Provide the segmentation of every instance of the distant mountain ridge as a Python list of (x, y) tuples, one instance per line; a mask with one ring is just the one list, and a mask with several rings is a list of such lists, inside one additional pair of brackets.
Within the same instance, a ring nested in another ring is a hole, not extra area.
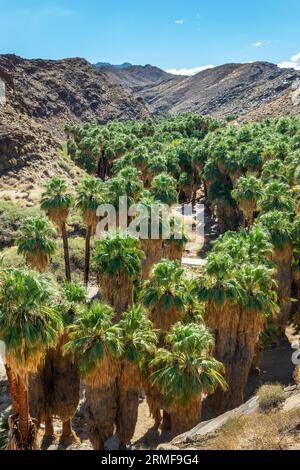
[(127, 68), (132, 66), (132, 64), (127, 62), (117, 65), (119, 64), (113, 64), (106, 62), (99, 62), (94, 65), (98, 68), (113, 67), (111, 68), (122, 69)]
[(299, 106), (294, 106), (291, 95), (296, 82), (300, 77), (300, 72), (293, 69), (283, 69), (274, 64), (267, 62), (255, 62), (253, 63), (237, 63), (227, 64), (208, 69), (190, 77), (174, 75), (151, 65), (141, 66), (132, 66), (121, 69), (117, 69), (111, 66), (100, 68), (110, 79), (139, 95), (151, 109), (153, 113), (163, 113), (167, 112), (176, 113), (190, 111), (222, 118), (232, 116), (241, 118), (247, 116), (251, 119), (288, 114), (300, 114)]
[(144, 90), (154, 85), (158, 85), (172, 81), (179, 83), (184, 77), (171, 74), (155, 66), (148, 64), (146, 65), (129, 65), (125, 67), (121, 67), (109, 65), (96, 66), (102, 71), (113, 81), (134, 92), (139, 92), (143, 93)]

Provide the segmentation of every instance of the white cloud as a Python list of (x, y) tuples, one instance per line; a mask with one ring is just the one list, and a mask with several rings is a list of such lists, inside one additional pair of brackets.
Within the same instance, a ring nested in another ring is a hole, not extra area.
[(292, 68), (296, 70), (300, 70), (300, 63), (299, 63), (292, 61), (285, 61), (278, 64), (277, 64), (279, 68)]
[(203, 65), (205, 66), (200, 66), (193, 68), (187, 68), (177, 69), (175, 68), (166, 70), (166, 72), (167, 72), (174, 75), (181, 75), (192, 76), (202, 71), (216, 67), (213, 65)]
[(252, 43), (252, 46), (255, 47), (260, 47), (266, 45), (270, 45), (281, 42), (278, 40), (262, 40), (264, 41), (259, 41)]
[(180, 20), (176, 20), (175, 23), (176, 24), (180, 25), (184, 23), (184, 20), (182, 19), (178, 19)]
[(290, 60), (281, 62), (282, 63), (277, 64), (279, 68), (292, 68), (296, 70), (300, 70), (300, 52), (292, 56)]
[(291, 61), (296, 62), (300, 62), (300, 52), (291, 57)]

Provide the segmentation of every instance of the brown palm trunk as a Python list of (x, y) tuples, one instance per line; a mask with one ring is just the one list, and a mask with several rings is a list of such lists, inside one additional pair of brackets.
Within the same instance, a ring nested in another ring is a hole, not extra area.
[(85, 247), (85, 262), (84, 281), (85, 285), (88, 285), (89, 280), (90, 260), (90, 241), (92, 233), (92, 226), (88, 226), (87, 229)]
[(18, 391), (18, 386), (17, 379), (13, 371), (10, 366), (6, 364), (5, 366), (10, 392), (12, 403), (13, 410), (14, 414), (20, 413), (19, 412)]
[(19, 425), (20, 433), (22, 441), (22, 448), (27, 450), (29, 443), (29, 409), (28, 394), (27, 381), (27, 377), (23, 378), (19, 378), (18, 381), (19, 413)]
[(63, 242), (64, 256), (65, 266), (65, 270), (66, 278), (68, 282), (71, 282), (71, 275), (70, 264), (69, 249), (67, 233), (66, 229), (66, 225), (64, 222), (61, 227), (62, 236)]
[(171, 432), (172, 436), (176, 436), (180, 434), (184, 433), (194, 428), (201, 420), (202, 397), (190, 398), (188, 405), (186, 406), (179, 404), (175, 404), (171, 406), (169, 410), (170, 414)]

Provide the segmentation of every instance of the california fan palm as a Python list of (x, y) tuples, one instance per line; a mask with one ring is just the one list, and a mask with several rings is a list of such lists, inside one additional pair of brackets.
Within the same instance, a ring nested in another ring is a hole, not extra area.
[(53, 177), (47, 184), (41, 200), (41, 209), (44, 210), (49, 218), (58, 229), (62, 236), (64, 252), (65, 268), (66, 277), (67, 281), (71, 282), (71, 274), (67, 230), (66, 226), (69, 213), (73, 200), (72, 194), (70, 192), (67, 184), (65, 180), (58, 177)]

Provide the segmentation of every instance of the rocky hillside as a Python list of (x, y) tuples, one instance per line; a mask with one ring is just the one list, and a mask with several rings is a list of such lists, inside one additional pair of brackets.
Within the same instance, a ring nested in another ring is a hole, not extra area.
[[(152, 88), (155, 95), (161, 87), (166, 90), (167, 90), (169, 84), (176, 84), (182, 81), (186, 77), (172, 75), (157, 67), (148, 64), (144, 66), (132, 65), (124, 67), (108, 65), (98, 66), (111, 80), (139, 94), (145, 101), (149, 101), (152, 99), (149, 99), (152, 95)], [(149, 98), (148, 97), (148, 91), (149, 93)]]
[[(284, 114), (299, 114), (299, 105), (293, 105), (291, 94), (298, 78), (300, 79), (300, 73), (290, 69), (280, 69), (276, 65), (265, 62), (257, 62), (246, 64), (228, 64), (203, 71), (191, 77), (181, 77), (173, 76), (162, 71), (153, 74), (150, 67), (148, 76), (148, 67), (138, 69), (141, 76), (140, 87), (130, 85), (155, 112), (170, 112), (175, 113), (191, 111), (223, 118), (231, 115), (253, 119)], [(130, 77), (134, 76), (130, 69), (120, 70), (113, 73), (118, 75), (120, 81), (134, 83)], [(155, 76), (163, 78), (154, 81)], [(144, 87), (142, 83), (147, 83)]]
[(94, 121), (104, 123), (111, 119), (119, 119), (142, 118), (149, 114), (147, 107), (140, 98), (109, 79), (107, 75), (82, 59), (67, 59), (58, 61), (38, 60), (26, 60), (13, 55), (0, 55), (0, 79), (2, 94), (0, 102), (0, 175), (15, 166), (19, 169), (27, 160), (34, 161), (41, 161), (46, 156), (56, 151), (58, 144), (63, 137), (63, 128), (67, 121), (89, 122)]

